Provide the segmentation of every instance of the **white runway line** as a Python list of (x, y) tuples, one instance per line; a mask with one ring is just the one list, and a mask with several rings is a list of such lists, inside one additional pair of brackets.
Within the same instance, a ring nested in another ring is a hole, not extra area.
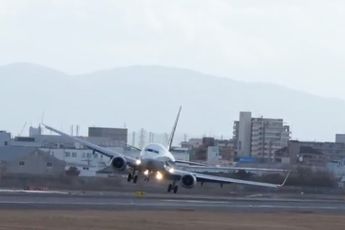
[(63, 194), (65, 195), (70, 194), (68, 192), (58, 191), (39, 190), (26, 190), (10, 189), (0, 189), (0, 193), (31, 193), (36, 194), (34, 193), (41, 194)]

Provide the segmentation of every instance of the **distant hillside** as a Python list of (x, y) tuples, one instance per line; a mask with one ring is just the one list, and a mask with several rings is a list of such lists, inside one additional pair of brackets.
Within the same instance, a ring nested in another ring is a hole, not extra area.
[(184, 105), (178, 130), (179, 133), (232, 136), (233, 121), (237, 119), (239, 111), (252, 111), (255, 116), (274, 117), (282, 117), (290, 126), (295, 138), (310, 140), (333, 140), (336, 132), (345, 132), (345, 101), (320, 97), (275, 85), (234, 81), (230, 79), (207, 75), (186, 69), (171, 68), (155, 66), (134, 66), (102, 71), (76, 76), (72, 76), (42, 66), (24, 63), (18, 63), (5, 66), (0, 66), (1, 96), (0, 104), (1, 108), (0, 128), (19, 132), (25, 121), (35, 124), (40, 121), (43, 113), (45, 113), (45, 121), (59, 128), (65, 128), (72, 124), (78, 124), (82, 126), (82, 131), (86, 134), (86, 127), (91, 125), (104, 126), (118, 126), (123, 127), (125, 123), (129, 129), (136, 130), (142, 127), (157, 132), (170, 132), (179, 104)]

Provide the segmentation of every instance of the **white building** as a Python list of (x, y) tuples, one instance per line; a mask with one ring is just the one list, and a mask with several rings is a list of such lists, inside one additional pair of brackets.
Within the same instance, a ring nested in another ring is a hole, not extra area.
[[(41, 150), (48, 153), (58, 159), (66, 162), (66, 169), (72, 167), (76, 167), (80, 172), (80, 176), (96, 176), (97, 172), (109, 166), (110, 162), (109, 158), (100, 154), (96, 152), (94, 153), (91, 149), (79, 148), (82, 147), (77, 145), (76, 144), (77, 148), (39, 148)], [(134, 149), (125, 149), (118, 147), (114, 147), (112, 148), (108, 148), (118, 153), (127, 155), (135, 158), (139, 156), (139, 151)]]
[(208, 146), (207, 151), (207, 163), (210, 165), (215, 165), (219, 163), (221, 159), (219, 148), (218, 146)]
[(284, 125), (282, 119), (253, 118), (252, 121), (251, 147), (251, 152), (252, 156), (267, 158), (273, 158), (276, 151), (288, 145), (289, 137), (289, 127)]
[(246, 156), (250, 155), (251, 147), (251, 113), (249, 112), (240, 112), (240, 117), (239, 121), (235, 121), (234, 126), (234, 137), (236, 137), (237, 145), (237, 150), (238, 156)]
[(287, 146), (290, 138), (290, 133), (289, 126), (284, 125), (283, 119), (259, 118), (252, 118), (251, 113), (249, 112), (240, 112), (240, 121), (235, 121), (234, 126), (234, 138), (237, 148), (237, 156), (250, 156), (264, 158), (273, 158), (275, 151)]
[(39, 148), (43, 151), (58, 159), (66, 162), (66, 170), (71, 167), (77, 167), (80, 172), (79, 176), (95, 176), (97, 171), (103, 169), (108, 165), (106, 165), (109, 158), (103, 156), (97, 153), (93, 154), (91, 150), (87, 149), (65, 148)]
[(177, 160), (186, 161), (190, 161), (190, 155), (189, 150), (188, 148), (178, 147), (173, 147), (173, 150), (172, 148), (171, 152), (175, 158)]

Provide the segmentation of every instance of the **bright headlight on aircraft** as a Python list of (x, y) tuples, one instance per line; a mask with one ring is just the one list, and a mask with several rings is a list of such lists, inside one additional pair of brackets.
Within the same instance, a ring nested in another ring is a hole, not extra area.
[(163, 179), (163, 175), (158, 171), (156, 174), (156, 179), (158, 180), (162, 180)]
[(148, 176), (149, 174), (149, 170), (145, 170), (144, 173), (145, 176)]
[(169, 171), (168, 169), (169, 173), (171, 173), (171, 174), (175, 172), (175, 170), (172, 166), (170, 169), (169, 167)]
[(140, 165), (141, 164), (141, 160), (139, 159), (137, 159), (135, 163), (137, 164), (135, 165)]

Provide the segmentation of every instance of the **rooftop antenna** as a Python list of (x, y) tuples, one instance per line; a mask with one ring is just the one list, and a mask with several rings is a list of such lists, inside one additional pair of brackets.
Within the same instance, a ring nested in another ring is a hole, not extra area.
[(20, 132), (19, 134), (18, 132), (18, 136), (21, 136), (24, 131), (25, 128), (27, 124), (27, 122), (25, 122)]
[(41, 124), (45, 124), (44, 123), (45, 112), (43, 111), (41, 115), (41, 121), (38, 128), (39, 128), (40, 132), (39, 130), (41, 136), (42, 134)]
[(44, 123), (45, 112), (42, 112), (41, 119), (41, 124), (45, 124)]
[(136, 133), (134, 130), (132, 133), (132, 146), (136, 146)]

